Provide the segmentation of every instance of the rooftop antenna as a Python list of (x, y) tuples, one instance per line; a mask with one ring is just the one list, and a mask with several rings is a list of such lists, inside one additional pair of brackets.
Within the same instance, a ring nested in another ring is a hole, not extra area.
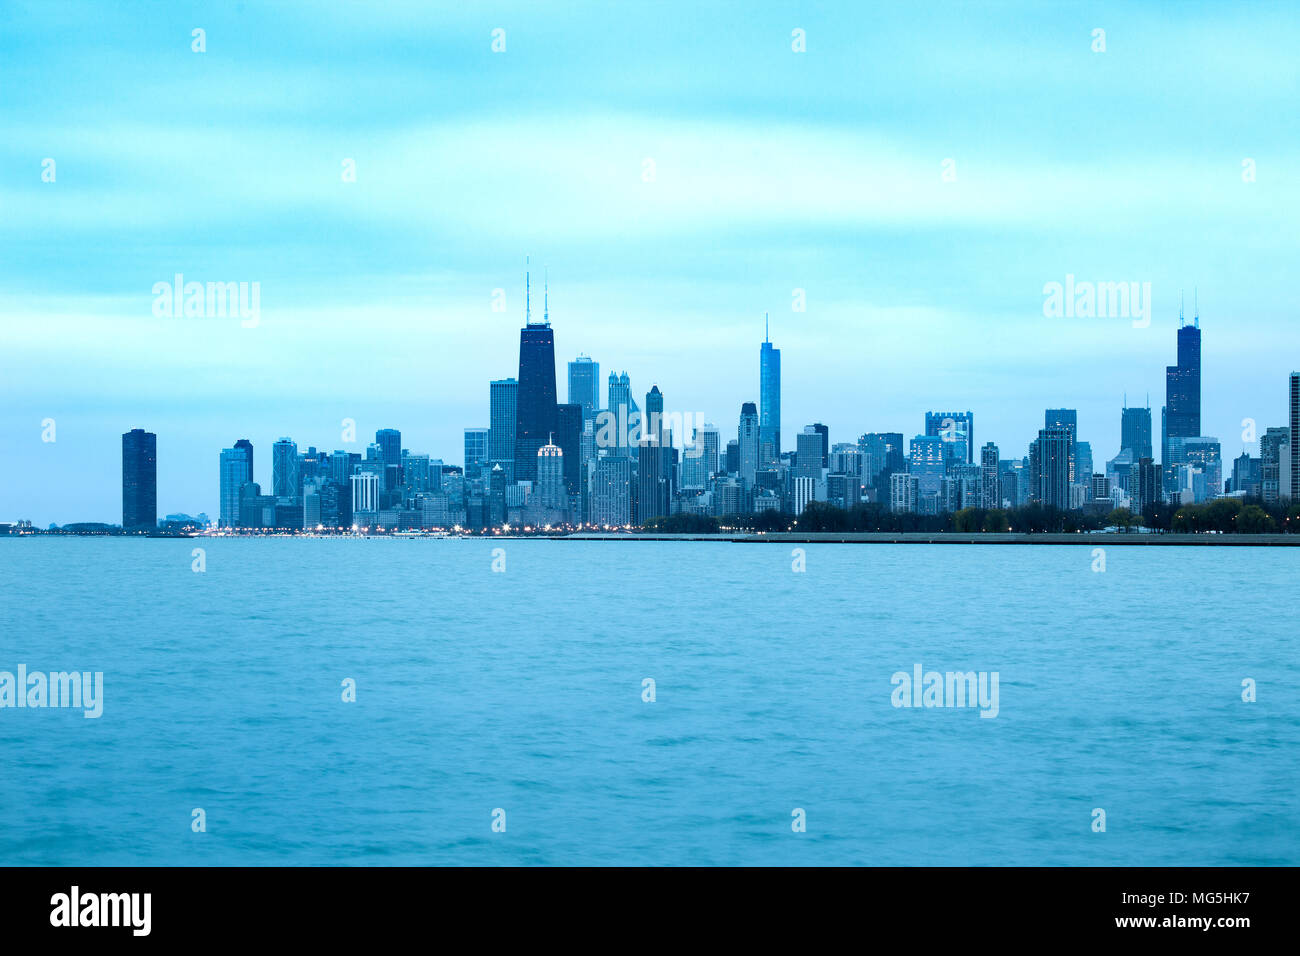
[(1185, 324), (1184, 309), (1184, 295), (1183, 290), (1180, 289), (1180, 327)]
[(549, 325), (549, 268), (544, 269), (544, 323)]
[(1199, 314), (1198, 291), (1197, 287), (1194, 287), (1194, 323), (1197, 329), (1199, 327)]
[(769, 313), (765, 312), (765, 342), (770, 342), (770, 326), (768, 314)]
[(526, 256), (526, 325), (531, 324), (530, 314), (530, 274), (529, 267), (530, 257)]

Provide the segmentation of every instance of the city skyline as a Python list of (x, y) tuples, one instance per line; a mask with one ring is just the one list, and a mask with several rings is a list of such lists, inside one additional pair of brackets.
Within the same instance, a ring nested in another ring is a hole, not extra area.
[[(465, 423), (485, 425), (479, 382), (511, 373), (494, 344), (514, 337), (523, 308), (522, 257), (550, 266), (557, 358), (584, 353), (721, 425), (734, 419), (737, 398), (762, 404), (749, 350), (767, 312), (781, 350), (783, 444), (815, 421), (837, 436), (868, 428), (912, 430), (918, 411), (973, 408), (984, 436), (1012, 446), (1037, 432), (1044, 406), (1074, 407), (1101, 460), (1120, 441), (1116, 402), (1149, 392), (1157, 409), (1182, 289), (1198, 300), (1215, 356), (1204, 368), (1202, 433), (1218, 436), (1230, 458), (1244, 419), (1275, 421), (1278, 389), (1300, 353), (1290, 286), (1300, 185), (1286, 173), (1300, 149), (1289, 111), (1297, 80), (1295, 19), (1262, 4), (1246, 30), (1237, 11), (1190, 5), (1172, 23), (1157, 3), (1027, 11), (1031, 47), (1001, 19), (969, 12), (924, 19), (906, 10), (696, 10), (691, 30), (668, 29), (649, 11), (539, 10), (512, 3), (483, 10), (205, 10), (206, 52), (192, 52), (189, 13), (153, 10), (149, 23), (75, 2), (53, 10), (13, 9), (13, 32), (0, 37), (0, 81), (6, 81), (0, 230), (13, 254), (0, 264), (5, 374), (0, 377), (0, 426), (8, 510), (43, 524), (115, 515), (120, 433), (138, 424), (160, 435), (159, 511), (216, 510), (208, 456), (240, 435), (267, 449), (283, 434), (329, 439), (349, 417), (363, 433), (400, 421), (409, 444), (449, 461), (460, 458)], [(260, 321), (154, 313), (154, 286), (179, 274), (196, 281), (260, 283)], [(1045, 316), (1044, 287), (1069, 281), (1150, 283), (1148, 327), (1124, 317)], [(40, 441), (46, 419), (57, 423), (57, 442)], [(491, 51), (495, 27), (509, 36), (504, 52)], [(792, 50), (793, 29), (805, 31), (806, 50)], [(325, 50), (338, 71), (318, 71)]]
[[(1160, 498), (1200, 503), (1233, 491), (1269, 501), (1300, 497), (1300, 471), (1288, 440), (1300, 424), (1300, 372), (1290, 373), (1287, 410), (1279, 425), (1251, 423), (1260, 455), (1224, 456), (1219, 439), (1195, 434), (1200, 419), (1201, 330), (1199, 313), (1176, 329), (1176, 364), (1166, 367), (1168, 407), (1161, 407), (1160, 458), (1150, 407), (1120, 407), (1121, 448), (1095, 457), (1074, 408), (1045, 408), (1042, 427), (1023, 458), (1012, 445), (987, 441), (976, 456), (974, 411), (925, 411), (923, 428), (909, 439), (904, 432), (867, 431), (832, 441), (827, 426), (817, 422), (802, 427), (792, 448), (773, 447), (762, 428), (757, 403), (741, 402), (738, 438), (728, 440), (726, 425), (689, 419), (667, 410), (658, 384), (650, 384), (644, 409), (639, 411), (627, 373), (609, 372), (609, 401), (602, 404), (594, 376), (600, 365), (582, 353), (567, 365), (569, 393), (562, 404), (555, 390), (556, 360), (547, 305), (539, 322), (527, 310), (520, 333), (518, 377), (532, 385), (518, 393), (516, 377), (488, 381), (490, 427), (465, 426), (461, 463), (410, 450), (398, 428), (380, 427), (365, 452), (320, 448), (282, 436), (272, 446), (270, 482), (258, 482), (253, 443), (244, 437), (219, 452), (217, 524), (223, 527), (315, 527), (330, 514), (326, 527), (374, 525), (417, 527), (501, 525), (531, 502), (544, 502), (545, 512), (521, 510), (514, 524), (584, 524), (613, 507), (635, 525), (693, 507), (688, 500), (705, 491), (704, 513), (720, 514), (713, 475), (739, 482), (740, 511), (764, 510), (752, 496), (776, 494), (769, 507), (796, 515), (813, 499), (848, 507), (859, 499), (922, 514), (954, 513), (964, 507), (1001, 508), (1037, 501), (1064, 510), (1078, 510), (1094, 497), (1141, 510)], [(150, 529), (158, 517), (156, 434), (137, 427), (121, 436), (122, 528)], [(597, 461), (608, 456), (627, 460), (623, 507), (588, 499), (610, 477)], [(779, 369), (772, 377), (774, 346), (766, 322), (757, 371), (764, 404), (780, 407)], [(356, 423), (344, 421), (344, 444), (361, 444)], [(545, 438), (518, 443), (528, 424), (545, 429)], [(441, 497), (435, 512), (413, 513), (431, 493)], [(892, 454), (874, 443), (882, 435), (899, 450)], [(685, 462), (710, 455), (692, 471)], [(354, 507), (368, 517), (352, 522)], [(270, 495), (244, 502), (243, 494)]]

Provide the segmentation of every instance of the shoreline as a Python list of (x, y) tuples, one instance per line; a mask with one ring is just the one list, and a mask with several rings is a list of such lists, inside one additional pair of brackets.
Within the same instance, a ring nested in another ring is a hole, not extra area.
[(907, 532), (735, 532), (670, 534), (662, 533), (617, 533), (585, 532), (541, 534), (459, 534), (442, 532), (358, 534), (286, 533), (274, 534), (200, 533), (128, 534), (108, 532), (46, 532), (0, 535), (0, 540), (8, 538), (95, 538), (153, 540), (272, 539), (352, 539), (437, 540), (442, 539), (490, 541), (525, 540), (627, 542), (650, 541), (763, 544), (934, 544), (957, 545), (1054, 545), (1300, 547), (1300, 534), (1172, 533), (1096, 532), (1062, 533)]

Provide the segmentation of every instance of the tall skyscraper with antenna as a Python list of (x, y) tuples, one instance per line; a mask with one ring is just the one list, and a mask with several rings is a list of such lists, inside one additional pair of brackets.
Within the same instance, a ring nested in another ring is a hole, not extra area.
[(760, 350), (759, 454), (763, 465), (779, 459), (781, 452), (781, 352), (770, 343), (770, 332), (767, 315), (765, 312), (765, 338)]
[(538, 451), (549, 443), (550, 435), (557, 430), (557, 399), (553, 334), (549, 321), (548, 287), (545, 294), (543, 322), (535, 323), (531, 321), (530, 276), (526, 268), (525, 324), (520, 334), (519, 362), (516, 415), (514, 480), (519, 481), (536, 481)]
[(1177, 333), (1177, 365), (1166, 367), (1166, 401), (1163, 416), (1162, 466), (1167, 477), (1171, 474), (1171, 467), (1181, 463), (1170, 460), (1170, 438), (1201, 436), (1201, 331), (1199, 327), (1199, 307), (1195, 308), (1193, 325), (1186, 325), (1182, 304), (1180, 300), (1180, 326)]

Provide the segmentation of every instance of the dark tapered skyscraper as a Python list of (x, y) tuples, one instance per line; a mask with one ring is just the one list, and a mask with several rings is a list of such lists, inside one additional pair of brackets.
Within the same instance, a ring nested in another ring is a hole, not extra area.
[(152, 530), (157, 526), (156, 465), (156, 435), (141, 429), (134, 429), (122, 435), (122, 474), (123, 514), (122, 525), (125, 530)]
[(537, 455), (542, 446), (548, 444), (557, 427), (557, 399), (553, 334), (549, 322), (548, 307), (541, 323), (531, 323), (529, 295), (526, 291), (526, 323), (520, 334), (514, 477), (516, 481), (537, 481)]
[(1177, 364), (1166, 368), (1166, 391), (1165, 438), (1162, 464), (1167, 467), (1174, 463), (1169, 460), (1167, 439), (1175, 437), (1195, 437), (1201, 435), (1201, 333), (1197, 314), (1193, 325), (1182, 325), (1177, 331)]
[[(765, 316), (765, 341), (761, 344), (760, 355), (759, 446), (761, 456), (770, 456), (771, 461), (779, 459), (781, 451), (781, 351), (773, 347), (768, 336)], [(766, 465), (768, 461), (762, 461), (759, 465)]]

